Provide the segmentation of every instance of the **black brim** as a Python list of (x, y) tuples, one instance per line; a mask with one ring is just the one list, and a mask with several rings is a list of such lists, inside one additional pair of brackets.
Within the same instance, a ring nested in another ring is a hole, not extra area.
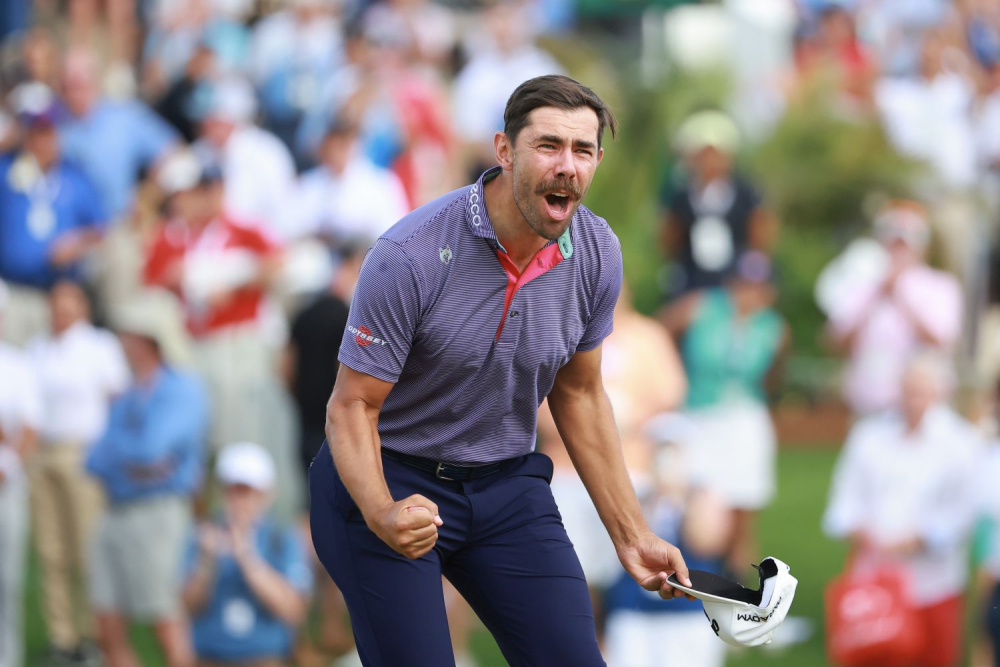
[(671, 574), (667, 580), (668, 584), (700, 599), (707, 599), (727, 603), (738, 602), (756, 606), (760, 604), (763, 592), (749, 589), (725, 577), (705, 571), (695, 570), (689, 570), (689, 576), (692, 586), (687, 588), (677, 580), (676, 574)]

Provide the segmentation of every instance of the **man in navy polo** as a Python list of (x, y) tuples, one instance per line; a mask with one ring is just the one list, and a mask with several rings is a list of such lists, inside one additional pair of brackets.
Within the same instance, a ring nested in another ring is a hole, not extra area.
[(546, 395), (560, 433), (629, 574), (645, 588), (666, 597), (681, 595), (665, 582), (672, 571), (686, 582), (688, 572), (678, 549), (656, 537), (646, 524), (625, 468), (614, 420), (600, 375), (601, 342), (611, 332), (613, 312), (622, 281), (621, 245), (605, 221), (580, 205), (602, 156), (603, 129), (617, 129), (611, 111), (591, 90), (564, 76), (542, 76), (523, 83), (507, 101), (504, 130), (494, 140), (498, 163), (474, 184), (427, 204), (402, 219), (373, 245), (363, 264), (340, 353), (340, 373), (328, 406), (327, 441), (311, 468), (311, 523), (316, 552), (346, 597), (362, 662), (370, 666), (440, 667), (454, 664), (440, 576), (445, 574), (490, 629), (509, 664), (587, 667), (602, 664), (586, 582), (550, 491), (552, 461), (534, 450), (537, 408)]

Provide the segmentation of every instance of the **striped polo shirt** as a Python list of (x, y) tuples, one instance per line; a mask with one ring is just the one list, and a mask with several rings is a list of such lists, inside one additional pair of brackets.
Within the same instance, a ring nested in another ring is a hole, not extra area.
[(381, 409), (378, 428), (383, 448), (454, 464), (476, 465), (524, 455), (534, 450), (538, 406), (552, 388), (557, 371), (578, 351), (594, 350), (611, 331), (613, 313), (623, 280), (620, 243), (606, 221), (580, 205), (564, 235), (541, 250), (520, 275), (496, 237), (483, 197), (483, 184), (501, 173), (497, 166), (483, 174), (477, 183), (445, 195), (407, 215), (375, 242), (365, 258), (350, 310), (348, 328), (339, 352), (340, 362), (357, 371), (394, 384)]

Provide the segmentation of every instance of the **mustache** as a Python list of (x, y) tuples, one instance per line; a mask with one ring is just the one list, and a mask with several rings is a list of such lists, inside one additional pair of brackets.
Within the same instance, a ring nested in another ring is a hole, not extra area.
[(545, 181), (537, 186), (535, 193), (542, 196), (556, 192), (563, 192), (568, 193), (573, 199), (579, 199), (581, 195), (579, 184), (576, 181), (555, 179), (557, 180)]

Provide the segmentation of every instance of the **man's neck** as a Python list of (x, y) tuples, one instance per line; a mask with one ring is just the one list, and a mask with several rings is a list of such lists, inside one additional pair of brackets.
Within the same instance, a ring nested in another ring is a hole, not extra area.
[(498, 240), (514, 264), (520, 271), (524, 270), (536, 253), (548, 244), (548, 240), (540, 236), (531, 229), (514, 200), (510, 172), (502, 171), (497, 177), (484, 184), (483, 193), (485, 204)]

